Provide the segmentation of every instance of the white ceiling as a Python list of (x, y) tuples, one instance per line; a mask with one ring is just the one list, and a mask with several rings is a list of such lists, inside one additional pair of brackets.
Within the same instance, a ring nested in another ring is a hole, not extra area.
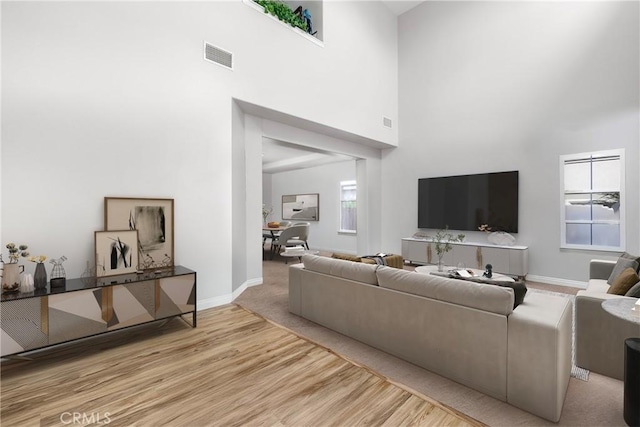
[(324, 151), (263, 137), (262, 152), (262, 161), (263, 173), (276, 173), (312, 167), (330, 163), (352, 160), (354, 159), (349, 156)]
[(402, 14), (424, 2), (425, 1), (408, 1), (400, 0), (396, 1), (392, 0), (383, 0), (383, 4), (384, 3), (398, 16)]

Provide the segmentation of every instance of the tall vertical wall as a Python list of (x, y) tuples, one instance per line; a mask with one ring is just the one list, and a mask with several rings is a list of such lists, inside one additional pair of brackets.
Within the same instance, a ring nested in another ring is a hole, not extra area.
[[(237, 288), (256, 271), (231, 258), (244, 256), (242, 245), (235, 254), (233, 247), (234, 229), (241, 240), (250, 238), (239, 230), (248, 228), (241, 184), (244, 179), (231, 166), (243, 163), (243, 148), (233, 151), (233, 145), (243, 143), (233, 132), (245, 132), (240, 112), (234, 110), (233, 97), (394, 146), (397, 142), (396, 130), (382, 127), (382, 115), (397, 119), (397, 19), (383, 4), (375, 2), (325, 2), (323, 13), (324, 47), (320, 47), (237, 0), (224, 2), (2, 2), (2, 239), (30, 245), (33, 253), (57, 257), (67, 255), (67, 277), (79, 277), (93, 254), (93, 231), (103, 229), (103, 196), (166, 197), (175, 198), (175, 261), (198, 271), (199, 299), (214, 301)], [(203, 40), (234, 53), (234, 67), (231, 71), (203, 60)]]
[[(386, 247), (399, 249), (401, 237), (412, 235), (417, 229), (417, 178), (511, 170), (520, 170), (520, 225), (516, 243), (530, 247), (530, 273), (535, 276), (576, 281), (586, 281), (590, 258), (615, 257), (619, 254), (560, 249), (560, 210), (559, 155), (616, 148), (626, 148), (627, 250), (640, 254), (639, 187), (639, 4), (635, 2), (427, 2), (399, 17), (399, 75), (400, 147), (383, 154), (383, 241)], [(479, 232), (467, 232), (467, 240), (486, 241), (486, 236)]]

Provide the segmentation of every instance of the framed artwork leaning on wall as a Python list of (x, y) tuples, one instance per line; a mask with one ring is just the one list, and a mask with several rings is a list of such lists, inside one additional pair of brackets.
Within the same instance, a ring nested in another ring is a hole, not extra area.
[(104, 197), (104, 229), (108, 231), (124, 229), (137, 230), (138, 266), (138, 270), (144, 270), (170, 267), (174, 266), (174, 199), (131, 198), (117, 197)]
[(138, 230), (117, 230), (113, 231), (95, 231), (95, 247), (96, 277), (109, 276), (122, 274), (135, 273), (138, 268), (138, 253), (137, 248), (138, 234)]

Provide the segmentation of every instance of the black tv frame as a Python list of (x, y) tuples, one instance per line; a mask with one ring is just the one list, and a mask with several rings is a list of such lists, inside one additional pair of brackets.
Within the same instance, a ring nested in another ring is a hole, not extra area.
[(519, 201), (519, 170), (511, 171), (425, 178), (419, 178), (418, 183), (418, 228), (425, 229), (441, 229), (447, 227), (453, 230), (468, 231), (477, 231), (481, 225), (486, 224), (494, 231), (503, 231), (517, 234), (519, 217), (518, 207)]

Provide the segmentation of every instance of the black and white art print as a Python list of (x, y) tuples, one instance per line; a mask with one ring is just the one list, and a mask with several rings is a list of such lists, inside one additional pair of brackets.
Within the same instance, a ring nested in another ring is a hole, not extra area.
[(105, 230), (129, 229), (138, 231), (137, 247), (139, 255), (138, 270), (144, 270), (170, 267), (174, 265), (174, 199), (126, 198), (105, 197)]
[(138, 268), (138, 253), (137, 249), (138, 235), (137, 230), (118, 230), (114, 231), (95, 231), (95, 248), (96, 276), (100, 277), (105, 276), (110, 276), (122, 274), (135, 273)]
[(319, 221), (319, 193), (313, 194), (282, 195), (282, 220), (294, 220), (315, 221)]

